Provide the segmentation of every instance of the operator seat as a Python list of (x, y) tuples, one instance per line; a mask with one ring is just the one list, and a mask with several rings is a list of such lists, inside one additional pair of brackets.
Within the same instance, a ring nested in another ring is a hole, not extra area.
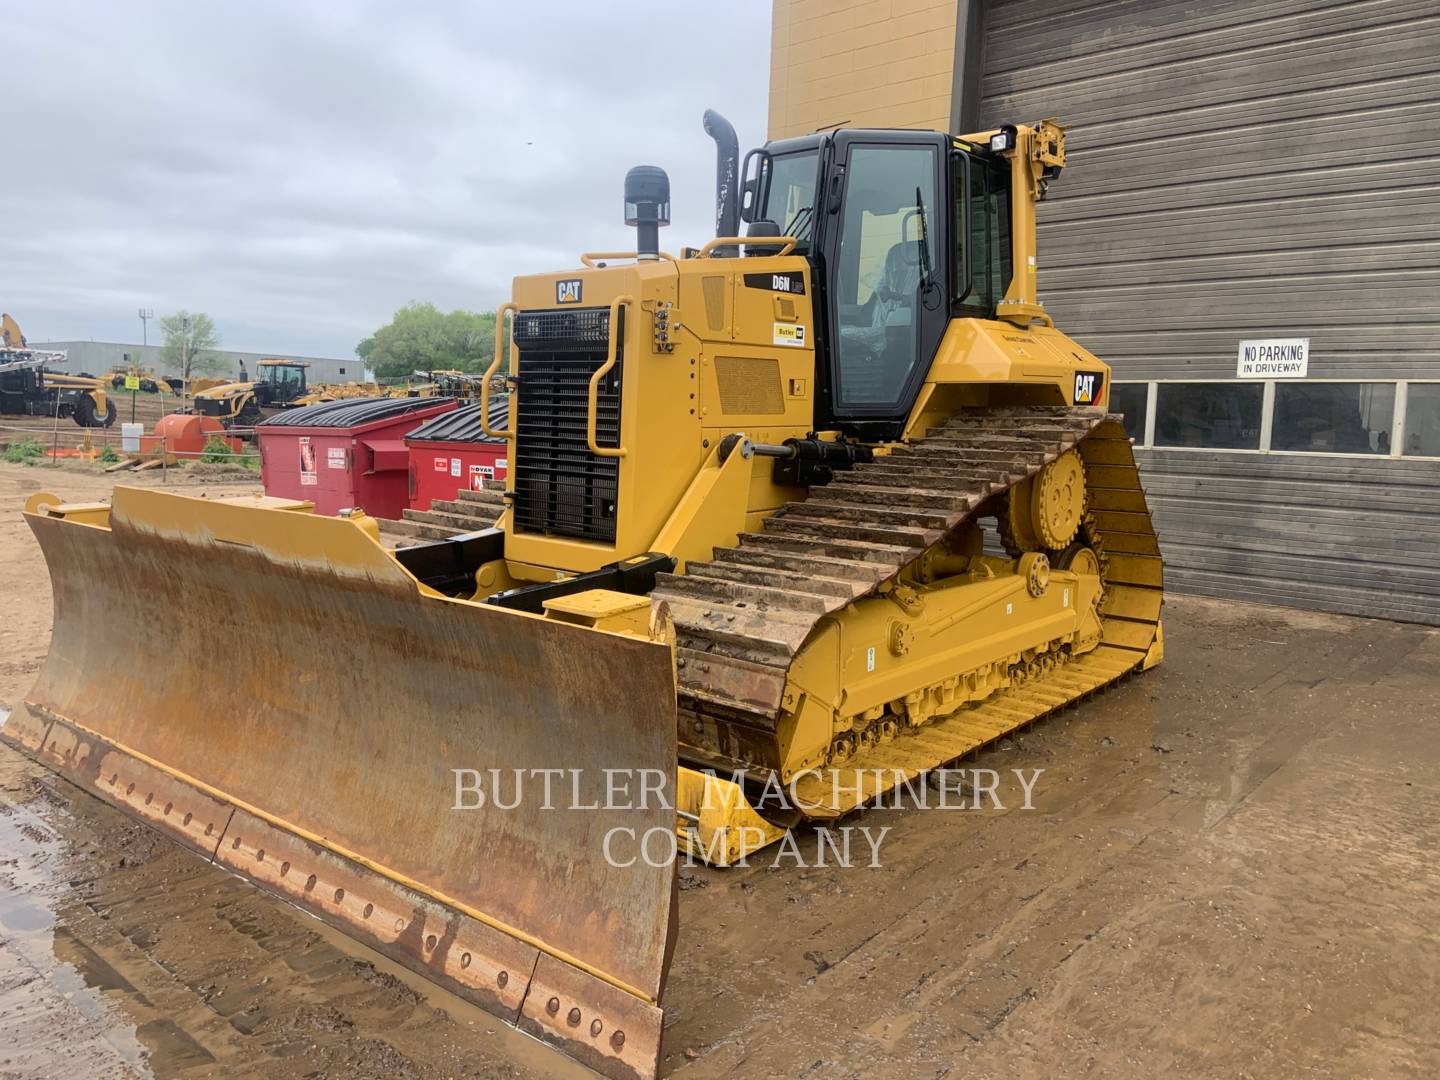
[(918, 239), (895, 242), (887, 251), (879, 279), (866, 303), (841, 316), (841, 362), (844, 397), (851, 400), (878, 401), (892, 398), (914, 364), (920, 277), (920, 243)]

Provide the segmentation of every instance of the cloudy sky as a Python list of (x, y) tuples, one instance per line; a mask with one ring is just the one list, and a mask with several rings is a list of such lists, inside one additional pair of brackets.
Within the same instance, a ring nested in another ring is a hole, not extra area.
[(712, 106), (733, 120), (743, 149), (765, 139), (770, 0), (639, 5), (632, 2), (266, 2), (83, 3), (72, 0), (0, 0), (7, 49), (0, 126), (10, 155), (0, 185), (5, 257), (0, 263), (0, 305), (17, 317), (30, 340), (140, 340), (136, 309), (207, 311), (230, 348), (342, 357), (409, 299), (429, 300), (444, 308), (491, 309), (507, 298), (513, 275), (574, 266), (579, 251), (631, 246), (620, 205), (623, 174), (634, 163), (658, 164), (671, 175), (674, 224), (661, 239), (671, 249), (712, 235), (713, 145), (701, 129), (701, 112)]

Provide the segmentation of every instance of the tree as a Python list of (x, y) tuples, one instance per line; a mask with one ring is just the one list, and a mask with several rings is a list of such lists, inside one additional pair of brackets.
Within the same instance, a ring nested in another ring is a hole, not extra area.
[(191, 313), (183, 310), (158, 320), (164, 338), (161, 350), (162, 361), (169, 369), (177, 371), (187, 384), (195, 373), (215, 373), (223, 366), (224, 360), (218, 353), (220, 338), (211, 318), (203, 313)]
[(355, 352), (378, 379), (405, 379), (418, 371), (455, 370), (476, 373), (484, 371), (493, 358), (495, 317), (493, 313), (478, 313), (459, 309), (446, 313), (429, 303), (411, 302), (397, 311), (391, 321), (358, 344)]

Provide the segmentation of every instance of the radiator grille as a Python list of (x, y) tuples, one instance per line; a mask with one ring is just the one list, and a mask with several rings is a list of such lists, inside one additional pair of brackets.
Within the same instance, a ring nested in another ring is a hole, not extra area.
[(721, 408), (723, 414), (780, 414), (785, 412), (778, 359), (768, 358), (718, 356), (715, 361), (716, 372)]
[[(516, 433), (512, 514), (516, 532), (570, 537), (611, 543), (615, 541), (619, 459), (599, 457), (589, 452), (586, 439), (588, 385), (591, 377), (606, 360), (609, 309), (580, 309), (572, 311), (520, 312), (515, 319), (514, 341), (519, 350)], [(603, 447), (619, 445), (622, 355), (601, 384), (597, 400), (597, 444)], [(623, 315), (618, 334), (623, 342)]]
[(538, 348), (559, 351), (597, 349), (604, 354), (608, 344), (609, 308), (577, 308), (560, 310), (521, 311), (517, 314), (513, 326), (513, 339), (517, 348), (524, 349)]

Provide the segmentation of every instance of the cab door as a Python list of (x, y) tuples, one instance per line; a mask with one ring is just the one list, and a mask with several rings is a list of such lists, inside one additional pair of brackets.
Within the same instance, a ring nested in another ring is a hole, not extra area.
[(836, 136), (835, 169), (827, 184), (827, 219), (824, 242), (829, 323), (830, 404), (834, 420), (900, 421), (908, 413), (949, 321), (949, 206), (945, 188), (946, 150), (939, 136), (922, 132), (913, 137), (887, 132), (883, 138)]

